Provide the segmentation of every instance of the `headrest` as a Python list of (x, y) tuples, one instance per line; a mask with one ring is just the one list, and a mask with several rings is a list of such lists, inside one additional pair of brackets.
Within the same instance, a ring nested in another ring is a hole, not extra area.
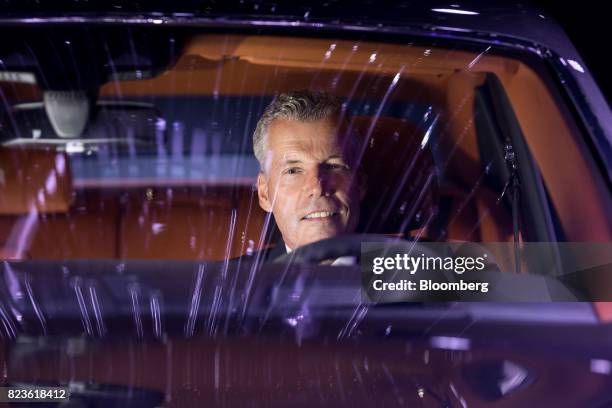
[(362, 168), (367, 177), (367, 194), (361, 205), (360, 231), (370, 233), (405, 233), (423, 226), (437, 211), (436, 191), (437, 181), (432, 153), (429, 145), (424, 141), (425, 131), (405, 119), (389, 117), (369, 117), (357, 116), (352, 118), (352, 127), (364, 140), (364, 153), (362, 161)]
[(63, 153), (48, 150), (13, 148), (4, 148), (0, 149), (0, 215), (15, 215), (29, 213), (32, 209), (40, 213), (65, 212), (69, 209), (72, 198), (72, 181), (68, 157)]

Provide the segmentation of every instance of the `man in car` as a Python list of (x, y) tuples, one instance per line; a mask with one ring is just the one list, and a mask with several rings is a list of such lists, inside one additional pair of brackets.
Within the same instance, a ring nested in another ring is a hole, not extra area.
[(354, 232), (358, 223), (360, 202), (365, 194), (365, 177), (358, 170), (360, 151), (356, 137), (349, 132), (349, 121), (340, 99), (328, 93), (304, 90), (279, 94), (266, 108), (256, 127), (253, 137), (254, 152), (261, 168), (257, 181), (259, 203), (262, 209), (272, 213), (283, 239), (266, 257), (271, 260), (278, 255), (319, 240)]

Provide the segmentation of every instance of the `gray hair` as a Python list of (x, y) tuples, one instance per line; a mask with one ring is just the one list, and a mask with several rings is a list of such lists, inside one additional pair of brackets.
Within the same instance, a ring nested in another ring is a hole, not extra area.
[(268, 130), (270, 125), (274, 119), (284, 119), (304, 122), (320, 120), (332, 116), (341, 114), (343, 109), (343, 104), (341, 99), (329, 93), (322, 91), (301, 90), (278, 94), (267, 107), (259, 120), (253, 135), (253, 145), (254, 153), (263, 170), (264, 165), (266, 146), (265, 146), (268, 134)]

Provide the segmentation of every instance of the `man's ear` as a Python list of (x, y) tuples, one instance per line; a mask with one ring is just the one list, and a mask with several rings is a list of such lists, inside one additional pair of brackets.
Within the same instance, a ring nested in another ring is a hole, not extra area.
[(257, 188), (258, 192), (259, 204), (262, 209), (267, 212), (272, 212), (272, 204), (269, 195), (268, 183), (264, 174), (262, 171), (260, 171), (257, 178)]

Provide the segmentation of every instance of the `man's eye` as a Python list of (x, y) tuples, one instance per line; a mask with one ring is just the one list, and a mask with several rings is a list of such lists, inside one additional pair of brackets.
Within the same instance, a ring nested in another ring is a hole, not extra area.
[(301, 172), (301, 169), (296, 167), (292, 167), (285, 170), (285, 174), (297, 174)]
[(329, 165), (328, 163), (328, 168), (332, 169), (333, 170), (349, 170), (349, 166), (345, 164), (341, 163), (330, 163)]

